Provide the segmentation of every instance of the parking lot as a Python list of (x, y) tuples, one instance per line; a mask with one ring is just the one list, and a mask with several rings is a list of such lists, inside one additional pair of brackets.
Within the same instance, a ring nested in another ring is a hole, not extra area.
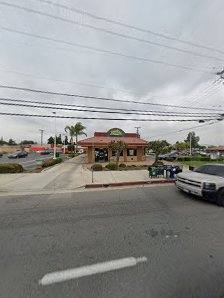
[[(29, 153), (27, 157), (23, 158), (19, 158), (11, 159), (8, 158), (7, 154), (3, 154), (2, 158), (1, 156), (0, 159), (0, 163), (17, 163), (21, 164), (26, 171), (34, 171), (36, 168), (36, 161), (39, 160), (47, 160), (53, 158), (53, 153), (51, 153), (47, 155), (42, 155), (38, 153)], [(60, 157), (65, 158), (66, 155), (65, 154), (61, 154)]]

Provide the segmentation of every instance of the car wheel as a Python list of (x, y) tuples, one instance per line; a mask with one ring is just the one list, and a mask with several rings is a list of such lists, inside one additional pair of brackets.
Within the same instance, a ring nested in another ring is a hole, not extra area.
[(218, 192), (217, 202), (217, 205), (222, 206), (224, 207), (224, 188), (222, 189)]

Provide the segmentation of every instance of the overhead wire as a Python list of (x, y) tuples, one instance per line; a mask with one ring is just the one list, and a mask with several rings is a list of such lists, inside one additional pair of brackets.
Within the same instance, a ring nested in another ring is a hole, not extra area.
[[(166, 117), (168, 116), (171, 117), (178, 117), (191, 118), (196, 116), (194, 115), (188, 115), (170, 114), (168, 113), (164, 114), (160, 113), (156, 113), (150, 112), (152, 113), (147, 113), (141, 112), (143, 113), (135, 112), (126, 112), (106, 110), (107, 111), (98, 110), (86, 109), (88, 108), (77, 109), (65, 107), (56, 107), (52, 105), (51, 106), (45, 105), (38, 105), (30, 104), (26, 103), (26, 104), (21, 103), (3, 102), (0, 101), (0, 105), (14, 106), (27, 107), (39, 108), (44, 109), (50, 109), (59, 110), (72, 111), (81, 112), (98, 113), (114, 114), (133, 115), (142, 115)], [(221, 116), (220, 114), (216, 115), (209, 115), (205, 114), (207, 115), (197, 115), (198, 118), (203, 118), (205, 117), (214, 119), (215, 116), (217, 118)]]
[(71, 11), (99, 20), (104, 21), (108, 23), (118, 25), (126, 28), (133, 29), (137, 31), (145, 33), (161, 38), (168, 40), (174, 41), (182, 44), (199, 48), (215, 52), (222, 54), (224, 54), (224, 51), (205, 45), (200, 44), (190, 41), (185, 40), (168, 35), (163, 33), (155, 32), (155, 31), (143, 28), (129, 24), (116, 20), (109, 18), (108, 18), (94, 14), (82, 9), (74, 8), (76, 7), (66, 6), (67, 5), (61, 3), (57, 3), (47, 0), (36, 0), (36, 1), (49, 4), (58, 7)]
[(157, 113), (161, 114), (161, 115), (165, 113), (170, 115), (171, 117), (173, 114), (177, 114), (181, 116), (189, 115), (193, 115), (198, 116), (198, 115), (205, 116), (218, 116), (221, 114), (219, 113), (210, 113), (184, 112), (173, 112), (169, 111), (149, 110), (130, 109), (122, 108), (116, 108), (97, 106), (82, 105), (78, 104), (79, 105), (71, 104), (50, 102), (44, 101), (27, 100), (21, 99), (7, 98), (3, 97), (5, 98), (0, 98), (0, 103), (1, 101), (14, 102), (23, 102), (27, 103), (47, 105), (56, 106), (63, 106), (81, 108), (87, 108), (103, 110), (122, 111), (136, 112), (140, 112), (138, 113), (143, 114)]
[(215, 74), (212, 71), (194, 67), (192, 67), (185, 65), (181, 65), (160, 60), (152, 59), (130, 55), (122, 53), (90, 46), (85, 45), (78, 43), (71, 42), (64, 40), (36, 34), (31, 33), (15, 29), (3, 26), (0, 26), (0, 29), (10, 32), (22, 35), (40, 39), (68, 45), (78, 47), (89, 50), (97, 52), (111, 55), (128, 59), (156, 64), (163, 65), (176, 68), (193, 71), (201, 73), (211, 74)]
[(207, 55), (200, 53), (195, 52), (164, 44), (157, 42), (152, 41), (141, 38), (136, 37), (118, 32), (117, 32), (103, 28), (88, 24), (76, 21), (53, 15), (48, 13), (35, 10), (35, 9), (22, 6), (15, 4), (9, 3), (4, 1), (0, 1), (0, 5), (4, 5), (18, 9), (28, 12), (51, 18), (61, 21), (69, 23), (75, 25), (83, 26), (84, 27), (102, 32), (116, 36), (123, 38), (145, 43), (155, 46), (157, 46), (165, 48), (171, 50), (179, 51), (179, 52), (192, 55), (199, 57), (216, 60), (219, 61), (224, 62), (224, 57), (223, 59), (218, 57)]
[(206, 110), (220, 112), (220, 110), (215, 109), (198, 107), (198, 108), (188, 106), (184, 106), (167, 104), (156, 103), (141, 101), (130, 100), (114, 98), (102, 97), (85, 95), (72, 93), (65, 93), (49, 91), (40, 90), (40, 89), (27, 88), (23, 87), (11, 86), (1, 85), (0, 88), (5, 88), (17, 90), (22, 90), (24, 91), (37, 93), (55, 95), (64, 96), (82, 98), (90, 99), (94, 99), (104, 101), (117, 102), (121, 103), (121, 102), (138, 104), (147, 105), (158, 106), (176, 108), (186, 109), (199, 110)]
[[(144, 122), (198, 122), (198, 119), (151, 119), (139, 118), (141, 119), (135, 118), (116, 118), (96, 117), (76, 116), (71, 116), (53, 115), (33, 114), (16, 113), (0, 112), (0, 115), (13, 116), (33, 117), (46, 118), (50, 118), (69, 119), (76, 119), (95, 120), (102, 120), (124, 121), (132, 121), (139, 122), (137, 121)], [(204, 121), (209, 121), (213, 119), (207, 118), (204, 119)]]

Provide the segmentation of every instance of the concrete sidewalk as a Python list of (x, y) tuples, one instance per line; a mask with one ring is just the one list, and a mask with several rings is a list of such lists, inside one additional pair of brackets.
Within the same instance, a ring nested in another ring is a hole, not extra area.
[(3, 193), (33, 192), (42, 191), (49, 191), (75, 189), (75, 188), (84, 187), (86, 183), (91, 183), (91, 172), (83, 168), (82, 165), (85, 161), (86, 157), (81, 155), (72, 159), (68, 160), (61, 164), (56, 165), (50, 168), (46, 168), (45, 170), (40, 173), (31, 173), (9, 174), (0, 174), (0, 192)]
[(84, 166), (86, 159), (86, 155), (82, 155), (66, 161), (53, 167), (46, 169), (40, 173), (3, 174), (0, 175), (0, 194), (5, 195), (3, 194), (40, 193), (67, 192), (85, 188), (86, 184), (91, 185), (102, 184), (139, 182), (161, 180), (165, 179), (150, 179), (147, 170), (116, 171), (111, 171), (93, 172)]

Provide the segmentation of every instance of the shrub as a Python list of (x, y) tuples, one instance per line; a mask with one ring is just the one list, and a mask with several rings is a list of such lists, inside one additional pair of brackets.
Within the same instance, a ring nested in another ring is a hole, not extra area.
[(102, 171), (103, 169), (102, 165), (100, 164), (95, 164), (90, 168), (94, 171)]
[(73, 158), (75, 157), (75, 154), (73, 153), (71, 154), (69, 154), (68, 157)]
[(6, 164), (0, 164), (0, 173), (20, 173), (24, 171), (23, 167), (21, 166), (23, 165), (17, 164), (13, 164), (10, 163)]
[(73, 146), (75, 145), (68, 145), (67, 148), (67, 150), (74, 152), (75, 147)]
[(110, 170), (117, 170), (117, 168), (116, 164), (112, 163), (108, 163), (110, 164), (106, 165), (106, 168)]
[(157, 166), (161, 166), (165, 164), (161, 161), (156, 161), (158, 162), (154, 162), (152, 165), (153, 167)]
[(122, 163), (118, 165), (120, 166), (118, 167), (122, 168), (126, 168), (126, 164)]
[(44, 168), (49, 167), (62, 162), (64, 160), (61, 158), (55, 158), (57, 159), (52, 159), (46, 160), (44, 161), (42, 167)]
[(210, 161), (211, 160), (210, 156), (201, 156), (200, 159), (200, 161)]
[(177, 158), (173, 157), (165, 157), (164, 160), (169, 161), (173, 161)]

